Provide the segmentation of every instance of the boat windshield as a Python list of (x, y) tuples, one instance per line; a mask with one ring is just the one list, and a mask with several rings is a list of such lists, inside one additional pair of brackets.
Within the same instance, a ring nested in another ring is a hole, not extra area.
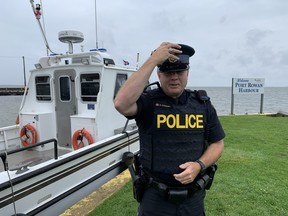
[(36, 77), (35, 78), (36, 92), (36, 96), (37, 100), (42, 101), (51, 101), (50, 81), (50, 76), (38, 76)]
[(81, 74), (80, 78), (81, 86), (81, 97), (82, 101), (87, 102), (96, 102), (97, 100), (97, 96), (99, 91), (100, 83), (100, 75), (97, 73), (91, 73), (87, 74)]

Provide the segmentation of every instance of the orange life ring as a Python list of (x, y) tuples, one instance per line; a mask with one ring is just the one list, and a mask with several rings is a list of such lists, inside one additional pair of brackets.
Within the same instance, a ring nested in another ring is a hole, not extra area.
[(30, 124), (25, 124), (27, 125), (23, 126), (20, 132), (20, 138), (23, 146), (27, 147), (36, 143), (37, 141), (37, 132), (35, 128)]
[(94, 141), (94, 140), (92, 136), (89, 132), (89, 131), (83, 128), (84, 129), (80, 129), (74, 132), (72, 139), (72, 145), (74, 150), (76, 150), (80, 148), (84, 147), (84, 145), (83, 138), (84, 138), (88, 141), (89, 145), (95, 142)]

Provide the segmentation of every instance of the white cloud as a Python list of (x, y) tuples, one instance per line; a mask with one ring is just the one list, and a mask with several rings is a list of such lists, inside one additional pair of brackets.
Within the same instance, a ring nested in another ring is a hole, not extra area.
[[(140, 63), (144, 62), (152, 50), (156, 49), (162, 41), (169, 41), (189, 44), (195, 48), (196, 53), (191, 60), (191, 69), (189, 85), (206, 86), (230, 86), (232, 77), (240, 77), (257, 76), (266, 78), (265, 85), (287, 86), (288, 74), (288, 48), (285, 47), (288, 35), (285, 20), (288, 20), (288, 1), (282, 0), (273, 1), (269, 0), (205, 0), (201, 1), (193, 0), (188, 1), (150, 0), (145, 1), (125, 0), (97, 0), (98, 40), (100, 47), (104, 47), (119, 59), (124, 59), (136, 65), (136, 55), (140, 52)], [(22, 55), (27, 61), (27, 70), (32, 68), (39, 57), (47, 54), (40, 31), (31, 9), (29, 0), (10, 0), (2, 2), (0, 10), (1, 15), (0, 20), (1, 35), (0, 46), (0, 56), (1, 70), (8, 74), (0, 79), (0, 85), (7, 84), (21, 84), (23, 79), (21, 65)], [(96, 47), (95, 30), (94, 0), (81, 1), (77, 0), (42, 0), (46, 34), (51, 48), (55, 52), (63, 53), (67, 51), (67, 45), (58, 41), (58, 31), (69, 29), (83, 31), (85, 38), (83, 44), (86, 50)], [(75, 45), (74, 51), (80, 50), (80, 45)], [(41, 0), (35, 0), (36, 4)]]

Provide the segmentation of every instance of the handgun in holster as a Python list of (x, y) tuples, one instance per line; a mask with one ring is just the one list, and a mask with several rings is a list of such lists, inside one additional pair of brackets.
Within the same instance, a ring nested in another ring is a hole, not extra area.
[(217, 169), (217, 164), (215, 163), (206, 169), (204, 173), (199, 175), (195, 185), (199, 190), (204, 189), (208, 190), (210, 189), (214, 179), (215, 173)]
[(142, 177), (141, 179), (141, 170), (138, 156), (133, 154), (132, 152), (124, 152), (122, 158), (122, 162), (127, 166), (130, 173), (132, 179), (133, 191), (133, 195), (137, 202), (141, 202), (141, 201), (143, 197), (146, 186), (145, 182), (144, 182)]

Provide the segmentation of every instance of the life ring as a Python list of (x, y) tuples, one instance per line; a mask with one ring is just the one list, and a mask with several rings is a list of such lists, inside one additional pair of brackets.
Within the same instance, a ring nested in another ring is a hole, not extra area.
[(21, 128), (20, 134), (20, 138), (23, 146), (27, 147), (36, 143), (37, 141), (37, 132), (35, 128), (30, 124), (27, 124)]
[(74, 132), (72, 139), (72, 145), (74, 150), (76, 150), (80, 148), (84, 147), (84, 145), (83, 138), (84, 138), (88, 141), (89, 145), (95, 142), (94, 141), (94, 140), (92, 136), (89, 132), (89, 131), (83, 128), (84, 129), (80, 129)]

